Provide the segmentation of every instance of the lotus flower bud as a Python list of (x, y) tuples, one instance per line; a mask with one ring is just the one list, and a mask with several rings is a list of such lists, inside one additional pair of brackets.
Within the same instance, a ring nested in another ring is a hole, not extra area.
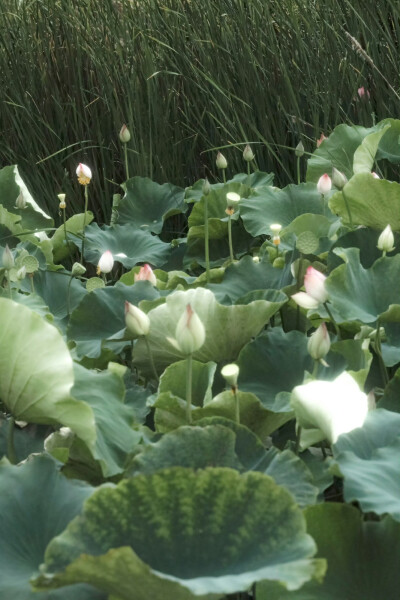
[(211, 192), (211, 186), (208, 179), (206, 178), (205, 178), (203, 183), (202, 190), (203, 195), (206, 196)]
[(7, 271), (13, 268), (14, 266), (14, 259), (13, 255), (8, 246), (7, 244), (4, 251), (3, 250), (2, 261), (2, 265)]
[(391, 252), (394, 248), (394, 236), (390, 225), (386, 225), (388, 226), (383, 230), (378, 239), (377, 248), (385, 252)]
[(295, 294), (290, 297), (301, 307), (307, 309), (314, 309), (318, 307), (319, 303), (319, 302), (304, 292), (299, 292)]
[(220, 152), (218, 152), (216, 160), (216, 165), (218, 169), (226, 169), (228, 165), (228, 163), (226, 159), (222, 153)]
[(379, 175), (375, 172), (373, 172), (371, 173), (374, 178), (376, 179), (380, 179)]
[(328, 174), (324, 173), (319, 179), (317, 185), (317, 189), (320, 194), (326, 194), (331, 190), (332, 184), (331, 178), (330, 178)]
[(231, 209), (236, 207), (240, 201), (240, 195), (234, 192), (230, 192), (226, 194), (226, 200), (228, 209)]
[(77, 262), (75, 262), (72, 267), (71, 272), (72, 276), (79, 276), (83, 275), (86, 271), (86, 268), (81, 264)]
[(295, 149), (295, 155), (298, 157), (302, 157), (304, 154), (304, 146), (301, 140), (297, 145)]
[(26, 205), (26, 201), (24, 197), (23, 192), (21, 191), (16, 200), (16, 207), (21, 210), (25, 209)]
[(221, 370), (221, 374), (225, 380), (232, 388), (236, 388), (237, 386), (237, 382), (239, 374), (239, 367), (235, 364), (229, 364), (224, 366)]
[(80, 162), (76, 170), (76, 174), (78, 178), (78, 182), (82, 185), (87, 185), (90, 183), (92, 176), (92, 172), (90, 168), (86, 165)]
[(125, 321), (127, 330), (130, 335), (134, 339), (138, 337), (148, 335), (150, 328), (150, 320), (146, 313), (134, 305), (133, 305), (127, 301), (125, 303)]
[(119, 133), (119, 138), (122, 143), (127, 143), (130, 141), (131, 137), (129, 130), (126, 125), (127, 124), (124, 124), (121, 129)]
[(23, 266), (17, 271), (17, 279), (20, 280), (24, 279), (26, 275), (26, 268), (27, 267)]
[(320, 138), (316, 141), (316, 145), (318, 149), (320, 145), (321, 145), (324, 140), (328, 139), (322, 132)]
[(196, 313), (192, 308), (190, 304), (188, 304), (184, 313), (179, 320), (176, 329), (175, 335), (177, 344), (183, 355), (191, 355), (203, 346), (205, 339), (205, 329), (202, 322)]
[(97, 274), (103, 273), (106, 274), (112, 271), (112, 270), (114, 263), (114, 259), (112, 253), (108, 250), (102, 254), (98, 263), (97, 270)]
[(254, 161), (255, 156), (250, 146), (250, 145), (247, 144), (244, 149), (243, 154), (243, 159), (247, 162), (251, 162), (253, 159)]
[(157, 285), (157, 280), (155, 275), (152, 269), (149, 264), (145, 264), (145, 265), (141, 267), (138, 273), (134, 275), (134, 281), (149, 281), (152, 285), (156, 287)]
[(310, 337), (308, 341), (308, 351), (311, 356), (314, 360), (319, 360), (324, 358), (328, 353), (330, 349), (330, 339), (328, 331), (325, 323), (322, 323)]
[(332, 169), (332, 182), (335, 187), (341, 191), (348, 181), (346, 176), (344, 174), (334, 167)]
[(320, 303), (326, 302), (328, 298), (328, 294), (325, 288), (325, 284), (326, 276), (311, 266), (310, 265), (307, 269), (304, 279), (304, 284), (306, 292), (309, 296)]

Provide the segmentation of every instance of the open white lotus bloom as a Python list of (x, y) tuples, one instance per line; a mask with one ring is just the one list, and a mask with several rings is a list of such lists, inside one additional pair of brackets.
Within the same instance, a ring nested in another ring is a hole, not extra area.
[(357, 383), (348, 373), (344, 372), (333, 381), (322, 381), (316, 380), (294, 388), (291, 399), (291, 406), (295, 413), (298, 427), (302, 427), (300, 443), (300, 449), (304, 449), (313, 444), (326, 439), (332, 444), (336, 442), (339, 436), (363, 425), (368, 412), (368, 402), (367, 395), (360, 390)]

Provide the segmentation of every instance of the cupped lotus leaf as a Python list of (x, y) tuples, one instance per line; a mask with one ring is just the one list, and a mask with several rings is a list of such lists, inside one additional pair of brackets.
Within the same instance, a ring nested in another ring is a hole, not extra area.
[[(124, 305), (126, 300), (136, 306), (141, 300), (158, 298), (159, 294), (155, 288), (147, 281), (140, 281), (131, 286), (127, 286), (118, 282), (115, 286), (95, 290), (85, 296), (76, 309), (72, 312), (67, 332), (67, 338), (76, 342), (76, 350), (79, 357), (87, 356), (93, 358), (99, 357), (103, 346), (105, 346), (118, 351), (118, 342), (114, 341), (104, 342), (121, 331), (121, 339), (122, 339), (125, 327)], [(123, 346), (130, 342), (121, 342)]]
[(244, 223), (245, 228), (251, 235), (256, 236), (263, 234), (271, 234), (270, 225), (278, 223), (284, 228), (290, 225), (294, 219), (300, 215), (307, 213), (323, 215), (325, 205), (321, 198), (321, 194), (317, 190), (315, 185), (310, 183), (303, 183), (299, 185), (291, 184), (282, 189), (264, 187), (255, 192), (248, 198), (240, 200), (240, 215)]
[[(227, 215), (226, 211), (227, 207), (227, 201), (226, 197), (227, 193), (234, 192), (238, 194), (242, 199), (245, 195), (247, 196), (249, 191), (248, 187), (244, 186), (240, 183), (235, 183), (231, 182), (226, 184), (222, 188), (214, 189), (205, 197), (204, 196), (194, 205), (188, 220), (189, 227), (204, 225), (205, 217), (205, 199), (207, 197), (208, 219), (219, 219), (227, 222)], [(241, 202), (239, 202), (239, 207), (240, 209)], [(238, 213), (236, 208), (236, 210), (236, 216)]]
[[(148, 263), (161, 267), (166, 263), (169, 257), (171, 250), (170, 244), (162, 242), (157, 236), (153, 236), (150, 232), (139, 229), (132, 224), (128, 223), (111, 227), (105, 225), (100, 228), (97, 223), (93, 223), (85, 229), (85, 259), (92, 264), (97, 265), (102, 254), (108, 250), (113, 254), (114, 260), (120, 262), (124, 267), (129, 269), (139, 263)], [(81, 239), (71, 234), (71, 237), (80, 250), (83, 243)]]
[[(197, 406), (201, 406), (212, 399), (212, 386), (217, 363), (209, 362), (205, 364), (197, 361), (192, 361), (192, 403)], [(174, 395), (184, 399), (186, 398), (186, 388), (187, 360), (176, 362), (168, 366), (160, 378), (158, 393), (170, 392)]]
[(336, 192), (329, 201), (329, 206), (332, 212), (340, 216), (344, 225), (350, 225), (349, 211), (350, 211), (353, 225), (363, 225), (382, 232), (389, 223), (393, 231), (400, 231), (400, 183), (375, 178), (369, 173), (360, 173), (352, 178), (346, 185), (341, 192)]
[(330, 219), (324, 215), (304, 214), (295, 218), (289, 226), (284, 229), (281, 233), (282, 238), (287, 242), (289, 234), (295, 234), (296, 238), (296, 246), (301, 253), (305, 254), (319, 254), (326, 251), (333, 243), (332, 239), (341, 221), (338, 219), (332, 223), (332, 216)]
[(392, 257), (382, 257), (375, 262), (370, 269), (363, 268), (359, 259), (359, 250), (355, 248), (350, 248), (343, 251), (340, 255), (346, 262), (332, 271), (326, 281), (325, 286), (336, 317), (339, 322), (350, 321), (356, 321), (366, 324), (373, 323), (394, 304), (400, 304), (400, 288), (392, 283), (398, 279), (400, 264), (400, 254)]
[(320, 177), (326, 173), (331, 174), (333, 166), (340, 171), (349, 179), (353, 176), (353, 160), (354, 154), (364, 138), (369, 134), (377, 130), (375, 127), (369, 128), (353, 125), (340, 124), (335, 129), (307, 161), (307, 172), (306, 181), (317, 183)]
[(378, 409), (369, 413), (363, 427), (341, 436), (333, 447), (334, 455), (344, 479), (344, 497), (347, 502), (357, 500), (364, 512), (374, 512), (379, 515), (390, 514), (396, 521), (400, 521), (400, 465), (396, 459), (400, 451), (400, 415), (382, 409)]
[[(243, 346), (254, 336), (258, 333), (276, 311), (276, 304), (262, 300), (258, 300), (246, 305), (223, 306), (217, 302), (213, 293), (209, 290), (198, 288), (185, 291), (176, 291), (167, 297), (165, 303), (148, 312), (151, 322), (148, 340), (158, 372), (162, 372), (169, 364), (183, 358), (182, 354), (169, 342), (167, 338), (175, 338), (176, 325), (189, 303), (201, 320), (206, 330), (206, 338), (202, 347), (193, 354), (193, 358), (201, 362), (215, 361), (214, 362), (235, 360)], [(149, 370), (145, 341), (139, 339), (134, 348), (134, 363), (142, 370)]]
[(71, 398), (71, 389), (74, 383), (73, 362), (65, 342), (58, 330), (30, 309), (11, 300), (0, 298), (0, 398), (14, 417), (18, 420), (42, 424), (58, 423), (68, 426), (87, 443), (91, 444), (95, 438), (94, 418), (92, 410), (86, 403)]
[(353, 170), (354, 174), (363, 173), (371, 173), (375, 161), (375, 157), (381, 140), (391, 126), (391, 123), (386, 123), (381, 129), (369, 134), (364, 138), (354, 154), (353, 163)]
[(89, 225), (93, 220), (93, 213), (90, 211), (86, 211), (86, 218), (84, 214), (76, 214), (66, 220), (65, 224), (67, 232), (67, 237), (68, 243), (65, 239), (65, 231), (64, 224), (57, 229), (51, 239), (54, 261), (59, 262), (73, 253), (75, 249), (74, 243), (72, 238), (69, 234), (75, 235), (82, 234), (85, 222), (85, 227)]
[(310, 507), (305, 510), (308, 531), (316, 541), (318, 549), (318, 555), (327, 559), (328, 569), (322, 584), (309, 582), (301, 589), (290, 593), (283, 591), (278, 586), (267, 583), (257, 584), (257, 600), (392, 600), (398, 600), (398, 591), (400, 587), (400, 572), (398, 566), (400, 559), (400, 524), (387, 517), (380, 521), (364, 521), (362, 513), (354, 507), (344, 504), (330, 502)]
[[(82, 515), (74, 519), (64, 532), (50, 543), (46, 551), (44, 573), (36, 582), (39, 588), (56, 587), (75, 582), (88, 582), (124, 600), (144, 599), (150, 588), (154, 599), (181, 598), (181, 587), (196, 596), (211, 594), (221, 595), (245, 590), (257, 580), (276, 580), (289, 589), (296, 590), (315, 573), (320, 576), (321, 562), (311, 560), (316, 549), (312, 538), (306, 533), (304, 517), (290, 494), (265, 475), (253, 472), (242, 475), (232, 469), (212, 468), (197, 471), (176, 466), (150, 475), (141, 475), (122, 481), (115, 487), (106, 487), (97, 491), (86, 501)], [(121, 569), (115, 569), (115, 556), (121, 558), (125, 568), (121, 586)]]
[(267, 186), (272, 186), (274, 178), (274, 173), (268, 173), (260, 171), (254, 171), (249, 175), (246, 173), (236, 173), (230, 181), (235, 182), (239, 182), (245, 185), (250, 187), (252, 189), (256, 189)]
[(69, 523), (81, 510), (83, 502), (92, 494), (93, 488), (87, 484), (66, 479), (57, 469), (55, 461), (45, 456), (36, 456), (19, 466), (0, 465), (0, 509), (2, 517), (0, 521), (0, 597), (9, 600), (106, 600), (107, 595), (88, 585), (74, 585), (66, 589), (34, 594), (29, 582), (31, 578), (39, 574), (39, 566), (43, 562), (46, 546), (53, 538), (61, 533)]
[[(126, 183), (126, 192), (124, 196), (120, 201), (118, 205), (118, 223), (122, 225), (126, 223), (129, 223), (142, 230), (158, 234), (161, 233), (164, 221), (169, 217), (186, 211), (187, 207), (184, 201), (185, 192), (183, 188), (178, 187), (169, 183), (159, 184), (146, 177), (135, 176), (129, 179)], [(149, 258), (147, 262), (153, 262)]]

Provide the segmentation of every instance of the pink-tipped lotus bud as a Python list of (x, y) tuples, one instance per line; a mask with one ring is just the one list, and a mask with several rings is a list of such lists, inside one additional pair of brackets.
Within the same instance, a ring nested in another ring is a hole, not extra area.
[(332, 184), (331, 178), (330, 178), (328, 174), (324, 173), (319, 179), (317, 185), (317, 189), (320, 194), (326, 194), (331, 190)]
[(80, 162), (76, 170), (76, 174), (78, 178), (78, 182), (82, 185), (87, 185), (90, 183), (92, 176), (92, 172), (90, 168), (86, 165)]
[(378, 239), (377, 248), (385, 252), (391, 252), (394, 248), (394, 236), (390, 225), (386, 225), (388, 226), (383, 230)]
[(211, 192), (211, 186), (209, 180), (206, 178), (205, 178), (203, 183), (202, 190), (203, 195), (206, 196)]
[(330, 349), (330, 339), (328, 331), (325, 323), (322, 323), (310, 337), (308, 341), (308, 351), (311, 356), (314, 360), (320, 360), (324, 358), (328, 353)]
[(134, 339), (138, 337), (148, 335), (150, 328), (150, 320), (146, 313), (134, 305), (126, 301), (125, 304), (125, 321), (127, 330), (131, 337)]
[(328, 139), (322, 132), (320, 138), (316, 141), (316, 145), (318, 149), (320, 145), (321, 145), (324, 140)]
[(220, 152), (218, 152), (216, 160), (216, 165), (218, 169), (226, 169), (228, 165), (228, 163), (226, 159), (222, 153)]
[(203, 324), (197, 314), (192, 308), (190, 304), (188, 304), (184, 313), (179, 320), (176, 329), (175, 335), (177, 344), (183, 355), (191, 355), (203, 346), (205, 339), (205, 329)]
[(302, 157), (304, 154), (304, 146), (301, 140), (297, 145), (295, 149), (295, 155), (298, 157)]
[(8, 271), (14, 267), (14, 258), (12, 253), (7, 244), (4, 251), (3, 250), (2, 261), (2, 266)]
[(254, 160), (255, 156), (250, 146), (250, 145), (247, 144), (244, 149), (243, 154), (243, 158), (246, 162), (250, 162)]
[(126, 124), (124, 124), (121, 129), (119, 133), (119, 138), (122, 143), (128, 143), (130, 140), (131, 139), (131, 135), (128, 128), (127, 128)]
[(108, 250), (102, 254), (98, 263), (97, 270), (98, 274), (102, 273), (106, 274), (112, 271), (112, 270), (114, 263), (114, 259), (112, 253)]
[(370, 98), (370, 93), (368, 90), (367, 91), (363, 85), (362, 87), (358, 88), (357, 92), (360, 99), (365, 99), (365, 100)]
[(342, 190), (345, 185), (346, 185), (348, 181), (346, 176), (344, 174), (334, 167), (332, 169), (332, 182), (335, 187), (340, 190)]
[(320, 303), (326, 302), (328, 298), (328, 294), (325, 288), (325, 284), (326, 276), (311, 266), (310, 265), (307, 269), (304, 279), (304, 284), (306, 292), (309, 296)]
[(231, 364), (225, 365), (221, 370), (221, 374), (225, 380), (232, 388), (236, 388), (237, 386), (237, 382), (239, 374), (239, 367), (235, 364)]
[(373, 172), (371, 173), (374, 178), (376, 179), (380, 179), (379, 175), (375, 172)]
[(149, 264), (145, 264), (145, 265), (141, 267), (138, 273), (134, 275), (134, 281), (149, 281), (153, 286), (157, 286), (157, 280), (155, 275), (152, 269)]

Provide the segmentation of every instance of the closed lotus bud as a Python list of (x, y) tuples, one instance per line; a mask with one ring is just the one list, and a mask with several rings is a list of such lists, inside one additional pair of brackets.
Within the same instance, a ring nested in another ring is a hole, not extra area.
[(380, 179), (379, 175), (375, 172), (373, 172), (371, 173), (374, 178), (376, 179)]
[(394, 248), (394, 236), (390, 225), (386, 225), (388, 226), (383, 230), (378, 239), (377, 248), (385, 252), (391, 252)]
[(16, 207), (21, 210), (23, 210), (26, 206), (26, 201), (24, 197), (23, 192), (21, 191), (16, 200)]
[(325, 323), (322, 323), (310, 337), (308, 341), (308, 351), (311, 357), (316, 360), (320, 360), (324, 358), (328, 353), (330, 349), (330, 339), (328, 331)]
[(304, 146), (301, 140), (296, 147), (295, 150), (295, 155), (298, 157), (302, 157), (304, 154)]
[(325, 288), (325, 284), (326, 276), (311, 266), (310, 265), (307, 269), (304, 279), (304, 284), (306, 292), (312, 298), (320, 303), (326, 302), (328, 298), (328, 294)]
[(202, 190), (203, 195), (206, 196), (211, 192), (211, 186), (209, 180), (206, 178), (205, 178), (203, 183)]
[(243, 153), (243, 157), (246, 162), (251, 162), (253, 159), (254, 161), (255, 156), (250, 146), (250, 145), (247, 144), (244, 149)]
[(317, 185), (317, 189), (320, 194), (326, 194), (331, 190), (332, 184), (331, 178), (330, 178), (328, 174), (324, 173), (319, 179)]
[(332, 173), (332, 182), (335, 187), (340, 190), (342, 190), (345, 185), (346, 185), (348, 181), (346, 176), (344, 174), (334, 167), (333, 166)]
[(17, 279), (20, 280), (24, 279), (26, 275), (26, 267), (24, 266), (17, 271)]
[(150, 328), (150, 320), (146, 313), (134, 305), (133, 305), (127, 301), (125, 303), (125, 321), (127, 330), (131, 337), (134, 339), (138, 337), (148, 335)]
[(11, 270), (14, 266), (14, 258), (7, 244), (4, 251), (3, 250), (2, 261), (2, 266), (7, 270)]
[(114, 263), (114, 259), (112, 253), (108, 250), (102, 254), (98, 263), (97, 270), (98, 274), (102, 273), (106, 274), (112, 271), (112, 270)]
[(220, 152), (218, 152), (216, 160), (216, 165), (218, 169), (226, 169), (228, 165), (228, 163), (226, 159), (222, 153)]
[(131, 137), (129, 130), (126, 125), (127, 124), (124, 124), (121, 129), (119, 133), (119, 138), (122, 143), (127, 143), (130, 141)]
[(226, 197), (227, 207), (231, 209), (236, 207), (240, 201), (240, 195), (234, 192), (230, 192), (226, 194)]
[(304, 292), (299, 292), (295, 294), (290, 297), (301, 307), (307, 309), (314, 309), (318, 307), (319, 303), (318, 301), (313, 298), (308, 294)]
[(221, 370), (221, 374), (225, 380), (232, 388), (236, 388), (237, 386), (237, 382), (239, 374), (239, 367), (235, 364), (229, 364), (224, 366)]
[(320, 137), (316, 142), (317, 147), (318, 149), (320, 145), (321, 145), (323, 141), (327, 139), (327, 138), (322, 132)]
[(71, 272), (72, 276), (79, 276), (83, 275), (86, 271), (86, 268), (81, 264), (77, 262), (75, 262), (72, 267)]
[(138, 273), (134, 275), (134, 281), (149, 281), (153, 286), (157, 286), (157, 280), (155, 275), (152, 269), (149, 264), (145, 264), (145, 265), (141, 267)]
[(203, 324), (197, 314), (192, 308), (190, 304), (188, 304), (184, 313), (179, 320), (176, 329), (175, 335), (177, 344), (183, 355), (190, 355), (198, 350), (203, 346), (205, 339), (205, 329)]
[(92, 172), (90, 168), (86, 165), (80, 162), (76, 170), (76, 174), (78, 178), (78, 182), (82, 185), (87, 185), (90, 183), (92, 176)]

